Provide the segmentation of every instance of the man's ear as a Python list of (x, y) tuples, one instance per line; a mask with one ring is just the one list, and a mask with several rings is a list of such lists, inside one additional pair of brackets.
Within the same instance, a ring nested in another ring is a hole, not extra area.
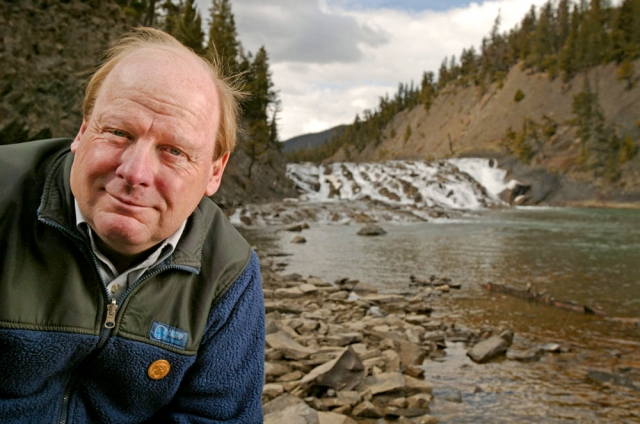
[(74, 140), (71, 144), (70, 146), (71, 152), (75, 154), (76, 152), (81, 139), (85, 132), (87, 127), (87, 122), (86, 118), (83, 118), (83, 121), (80, 129)]
[(205, 191), (205, 196), (211, 196), (216, 193), (220, 186), (223, 173), (229, 158), (230, 152), (227, 152), (221, 157), (212, 163), (213, 171)]

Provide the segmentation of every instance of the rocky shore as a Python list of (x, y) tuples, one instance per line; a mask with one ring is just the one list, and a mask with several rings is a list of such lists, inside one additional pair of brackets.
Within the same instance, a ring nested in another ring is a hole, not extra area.
[(474, 362), (481, 364), (506, 355), (510, 359), (520, 361), (537, 361), (545, 352), (562, 352), (563, 346), (553, 343), (523, 351), (510, 349), (515, 334), (508, 328), (465, 329), (454, 322), (431, 318), (431, 311), (439, 304), (438, 300), (461, 286), (445, 277), (412, 277), (410, 289), (400, 294), (381, 294), (369, 283), (345, 278), (331, 283), (315, 277), (304, 278), (298, 274), (281, 275), (277, 255), (259, 251), (261, 257), (266, 314), (265, 386), (263, 392), (263, 407), (267, 424), (434, 423), (439, 420), (430, 414), (433, 386), (425, 380), (422, 365), (426, 358), (441, 358), (445, 356), (448, 343), (461, 342), (470, 347), (467, 354)]

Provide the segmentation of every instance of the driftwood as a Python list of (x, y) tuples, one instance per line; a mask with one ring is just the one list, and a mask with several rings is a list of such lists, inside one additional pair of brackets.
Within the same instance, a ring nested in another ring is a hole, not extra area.
[(539, 303), (559, 308), (587, 314), (593, 314), (603, 316), (607, 315), (605, 312), (599, 309), (585, 305), (581, 305), (571, 301), (557, 300), (552, 296), (543, 292), (538, 292), (530, 286), (525, 289), (518, 289), (495, 283), (489, 283), (485, 284), (479, 284), (485, 289), (495, 292), (529, 300)]

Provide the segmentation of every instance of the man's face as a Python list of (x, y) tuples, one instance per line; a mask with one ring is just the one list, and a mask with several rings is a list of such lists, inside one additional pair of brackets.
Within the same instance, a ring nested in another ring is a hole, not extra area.
[(229, 153), (213, 162), (214, 143), (219, 119), (218, 96), (213, 82), (201, 63), (183, 53), (158, 49), (144, 51), (121, 61), (109, 74), (100, 90), (91, 116), (86, 118), (71, 148), (75, 156), (71, 172), (71, 189), (88, 223), (108, 249), (120, 255), (131, 256), (145, 251), (171, 235), (193, 211), (204, 195), (211, 195), (217, 191)]

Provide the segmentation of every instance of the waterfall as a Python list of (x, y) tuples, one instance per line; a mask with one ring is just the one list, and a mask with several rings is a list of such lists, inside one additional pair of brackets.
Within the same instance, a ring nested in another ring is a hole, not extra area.
[(381, 163), (353, 163), (347, 162), (324, 165), (316, 165), (309, 163), (287, 165), (287, 177), (291, 179), (301, 194), (300, 199), (304, 201), (317, 202), (329, 202), (363, 200), (372, 201), (394, 207), (409, 207), (413, 209), (441, 208), (447, 210), (473, 210), (504, 205), (498, 194), (508, 187), (505, 181), (506, 171), (498, 168), (495, 160), (474, 158), (444, 160), (436, 162), (410, 161), (389, 161)]

